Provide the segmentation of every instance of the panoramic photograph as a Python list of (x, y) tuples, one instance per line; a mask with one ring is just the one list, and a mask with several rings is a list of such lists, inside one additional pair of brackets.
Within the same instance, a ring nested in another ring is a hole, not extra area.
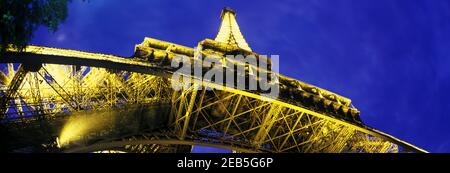
[[(318, 153), (322, 158), (324, 153), (450, 153), (450, 102), (447, 98), (450, 94), (450, 0), (363, 0), (357, 1), (335, 0), (248, 0), (244, 1), (218, 0), (151, 0), (0, 0), (0, 153), (152, 153), (169, 160), (172, 167), (197, 167), (207, 170), (213, 167), (272, 167), (289, 158), (271, 153), (298, 153), (288, 157), (303, 157), (300, 153)], [(161, 153), (179, 153), (169, 157)], [(209, 153), (200, 156), (194, 153)]]

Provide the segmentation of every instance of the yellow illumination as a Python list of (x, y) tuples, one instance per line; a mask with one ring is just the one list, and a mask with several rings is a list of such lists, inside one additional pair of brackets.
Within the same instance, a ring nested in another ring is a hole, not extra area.
[(215, 39), (217, 41), (229, 44), (234, 44), (243, 49), (250, 51), (252, 51), (245, 40), (240, 30), (235, 18), (235, 14), (231, 11), (225, 10), (222, 15), (222, 22), (220, 27), (219, 32)]
[(74, 115), (69, 118), (65, 124), (60, 134), (58, 144), (61, 148), (68, 144), (79, 141), (83, 137), (91, 133), (98, 133), (107, 130), (108, 125), (112, 124), (115, 120), (116, 115), (109, 112), (98, 113), (94, 113), (82, 115)]
[[(125, 80), (123, 73), (118, 73), (102, 68), (90, 67), (88, 74), (76, 76), (72, 66), (43, 64), (42, 69), (37, 72), (27, 72), (18, 94), (22, 98), (14, 100), (19, 106), (21, 99), (26, 103), (36, 103), (55, 102), (55, 108), (48, 108), (49, 113), (57, 113), (70, 104), (74, 102), (96, 112), (76, 112), (83, 109), (74, 108), (71, 112), (75, 112), (66, 121), (56, 141), (58, 148), (64, 148), (68, 145), (93, 139), (97, 136), (108, 136), (116, 127), (120, 126), (119, 116), (128, 116), (126, 112), (111, 111), (112, 107), (125, 100), (129, 104), (160, 103), (171, 103), (171, 109), (170, 118), (174, 118), (173, 128), (179, 135), (180, 140), (190, 134), (200, 133), (190, 129), (204, 129), (217, 128), (232, 137), (242, 137), (252, 140), (252, 145), (258, 148), (250, 148), (249, 151), (257, 151), (262, 144), (273, 144), (272, 152), (283, 152), (295, 150), (307, 143), (313, 143), (303, 151), (309, 152), (316, 151), (324, 151), (333, 152), (344, 151), (346, 144), (352, 142), (355, 147), (364, 146), (366, 151), (384, 152), (390, 150), (392, 144), (405, 146), (421, 152), (426, 152), (412, 145), (367, 126), (347, 121), (304, 107), (293, 100), (272, 99), (259, 94), (204, 81), (194, 76), (183, 76), (193, 80), (194, 86), (179, 92), (170, 89), (170, 77), (173, 69), (164, 67), (164, 73), (150, 75), (141, 73), (137, 71), (130, 72)], [(75, 58), (79, 60), (99, 60), (110, 63), (117, 63), (125, 67), (132, 65), (145, 69), (162, 68), (161, 64), (109, 55), (45, 47), (29, 46), (25, 51), (33, 54), (62, 56), (58, 58)], [(215, 40), (233, 48), (237, 46), (246, 50), (251, 51), (240, 31), (233, 10), (225, 9), (222, 15), (222, 23), (218, 34)], [(162, 52), (164, 56), (170, 53), (194, 54), (192, 49), (153, 39), (148, 38), (139, 46), (148, 47), (155, 51), (153, 55)], [(337, 106), (343, 104), (349, 107), (351, 100), (327, 91), (276, 73), (281, 80), (288, 81), (302, 90), (308, 88), (322, 98), (327, 97), (336, 97)], [(13, 78), (15, 73), (12, 64), (8, 64), (8, 72), (0, 73), (0, 80), (7, 86)], [(317, 147), (324, 141), (330, 141), (334, 148), (327, 148)], [(243, 119), (247, 115), (254, 120), (250, 127), (243, 125), (249, 121)], [(46, 82), (43, 73), (52, 75), (54, 81)], [(97, 152), (107, 153), (122, 152), (113, 150), (105, 150)], [(217, 118), (219, 114), (227, 114), (227, 118), (221, 119)], [(270, 131), (277, 127), (277, 132), (271, 136)], [(173, 144), (182, 144), (188, 140), (174, 142)], [(298, 138), (299, 133), (308, 139)], [(204, 88), (201, 92), (196, 90), (200, 86)], [(207, 93), (206, 88), (215, 89)], [(374, 140), (370, 136), (378, 137)], [(41, 98), (46, 101), (37, 100)]]

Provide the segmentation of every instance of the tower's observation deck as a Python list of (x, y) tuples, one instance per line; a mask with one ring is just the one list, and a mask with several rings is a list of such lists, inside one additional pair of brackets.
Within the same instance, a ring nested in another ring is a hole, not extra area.
[[(175, 58), (182, 56), (193, 62), (204, 57), (214, 57), (228, 64), (240, 64), (226, 55), (251, 55), (256, 58), (265, 58), (270, 65), (270, 59), (252, 51), (242, 34), (236, 20), (236, 12), (227, 8), (222, 11), (220, 28), (215, 40), (205, 39), (197, 44), (196, 49), (151, 38), (145, 38), (143, 42), (135, 47), (134, 55), (128, 58), (80, 51), (36, 46), (29, 46), (23, 53), (12, 50), (0, 59), (0, 63), (9, 63), (7, 71), (0, 74), (3, 95), (0, 99), (2, 126), (9, 128), (14, 137), (8, 140), (8, 149), (15, 150), (33, 144), (23, 136), (33, 139), (36, 146), (54, 141), (54, 136), (58, 137), (58, 151), (73, 152), (88, 152), (111, 149), (132, 152), (167, 152), (180, 151), (179, 145), (203, 145), (226, 148), (243, 152), (425, 152), (419, 148), (369, 127), (361, 121), (358, 110), (352, 106), (350, 99), (301, 81), (281, 75), (268, 68), (253, 67), (255, 72), (245, 75), (246, 80), (261, 71), (266, 71), (278, 77), (276, 83), (279, 87), (279, 96), (275, 99), (265, 98), (261, 89), (252, 90), (240, 89), (233, 86), (215, 84), (217, 79), (206, 81), (194, 75), (185, 75), (193, 81), (202, 81), (179, 91), (172, 88), (170, 84), (174, 82), (172, 78), (179, 68), (171, 65)], [(212, 66), (202, 66), (202, 71), (211, 70)], [(11, 63), (21, 64), (16, 69)]]

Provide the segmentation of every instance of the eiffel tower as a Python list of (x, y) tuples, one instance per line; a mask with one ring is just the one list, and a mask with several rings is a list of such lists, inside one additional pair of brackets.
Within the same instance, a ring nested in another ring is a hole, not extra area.
[[(199, 55), (213, 55), (223, 61), (229, 61), (225, 55), (259, 55), (251, 49), (240, 31), (236, 18), (236, 12), (226, 7), (221, 14), (221, 26), (215, 39), (206, 39), (198, 43), (196, 49), (151, 38), (145, 38), (143, 42), (135, 46), (134, 54), (130, 57), (126, 57), (39, 46), (29, 46), (23, 51), (10, 50), (0, 61), (5, 70), (0, 73), (1, 90), (0, 109), (2, 138), (1, 143), (2, 152), (130, 152), (137, 153), (190, 152), (193, 146), (206, 146), (227, 149), (237, 152), (314, 153), (368, 152), (375, 153), (427, 152), (415, 146), (366, 125), (360, 120), (360, 112), (353, 106), (348, 98), (307, 83), (276, 73), (279, 87), (279, 97), (275, 99), (264, 98), (259, 90), (245, 90), (219, 85), (206, 81), (188, 86), (182, 90), (174, 90), (170, 83), (178, 68), (170, 66), (176, 56), (183, 56), (191, 59), (198, 59)], [(183, 76), (194, 81), (199, 79), (194, 76)], [(267, 70), (257, 67), (256, 71)], [(211, 68), (202, 66), (204, 71)]]

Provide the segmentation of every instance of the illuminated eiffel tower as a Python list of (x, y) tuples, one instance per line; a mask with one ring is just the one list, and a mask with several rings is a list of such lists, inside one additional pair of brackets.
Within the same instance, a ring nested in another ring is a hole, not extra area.
[[(135, 47), (134, 55), (126, 58), (110, 55), (38, 46), (29, 46), (23, 53), (11, 50), (0, 60), (5, 70), (0, 75), (2, 96), (0, 102), (2, 139), (1, 148), (6, 152), (131, 152), (144, 153), (167, 152), (189, 152), (192, 146), (207, 146), (228, 149), (238, 152), (373, 152), (427, 152), (419, 148), (365, 125), (360, 119), (358, 110), (352, 106), (350, 99), (312, 85), (278, 74), (279, 96), (276, 100), (264, 98), (259, 90), (242, 90), (226, 86), (218, 86), (211, 82), (198, 83), (179, 91), (175, 90), (171, 87), (172, 75), (178, 70), (170, 65), (174, 58), (181, 55), (193, 59), (203, 56), (214, 55), (224, 61), (229, 61), (225, 55), (259, 55), (251, 49), (241, 33), (235, 18), (236, 14), (233, 10), (226, 8), (222, 11), (220, 29), (215, 40), (207, 39), (200, 41), (195, 49), (146, 37), (143, 42)], [(194, 76), (185, 76), (193, 80), (199, 80)], [(209, 70), (210, 66), (202, 69)]]

